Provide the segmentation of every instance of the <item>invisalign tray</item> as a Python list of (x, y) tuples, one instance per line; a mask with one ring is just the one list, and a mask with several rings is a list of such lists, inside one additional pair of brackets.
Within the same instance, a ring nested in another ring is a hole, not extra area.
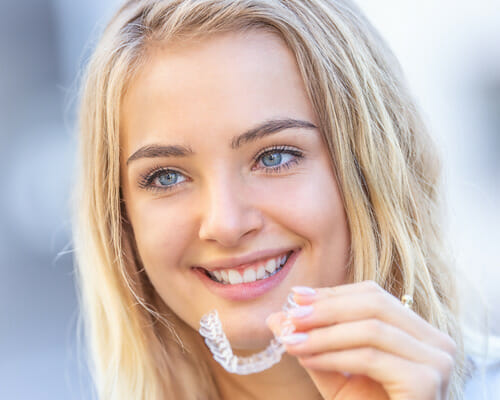
[[(270, 344), (265, 350), (248, 357), (239, 357), (234, 355), (230, 344), (223, 330), (221, 322), (218, 315), (217, 310), (213, 310), (201, 317), (199, 333), (205, 338), (205, 342), (212, 353), (215, 360), (221, 364), (228, 372), (243, 375), (260, 372), (269, 368), (280, 361), (285, 349), (278, 336), (271, 340)], [(293, 332), (295, 328), (288, 318), (287, 318), (280, 336), (284, 336)], [(290, 309), (298, 306), (293, 299), (293, 294), (289, 294), (287, 301), (283, 307), (283, 311), (287, 312)]]

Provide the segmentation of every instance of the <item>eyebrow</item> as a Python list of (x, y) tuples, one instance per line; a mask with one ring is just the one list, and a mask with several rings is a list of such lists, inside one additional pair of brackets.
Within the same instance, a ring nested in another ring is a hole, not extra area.
[[(254, 127), (235, 137), (231, 141), (231, 149), (238, 149), (243, 145), (254, 141), (264, 137), (287, 129), (294, 128), (317, 129), (317, 126), (307, 121), (289, 118), (283, 119), (275, 119), (266, 121)], [(143, 158), (174, 157), (184, 157), (195, 154), (190, 147), (179, 145), (164, 145), (151, 144), (142, 147), (133, 153), (126, 162), (127, 166), (131, 162), (138, 159)]]

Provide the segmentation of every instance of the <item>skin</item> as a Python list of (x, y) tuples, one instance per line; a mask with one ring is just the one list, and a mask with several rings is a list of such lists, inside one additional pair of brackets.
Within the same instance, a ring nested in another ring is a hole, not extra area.
[[(448, 398), (449, 382), (453, 368), (456, 345), (451, 338), (431, 325), (409, 309), (404, 307), (400, 301), (371, 281), (343, 285), (332, 288), (318, 288), (313, 296), (293, 295), (303, 314), (298, 317), (289, 316), (297, 331), (291, 336), (297, 343), (285, 345), (288, 353), (297, 357), (301, 365), (306, 369), (325, 399), (350, 399), (365, 398), (369, 393), (370, 399), (408, 400), (413, 399), (432, 400)], [(271, 329), (277, 331), (287, 316), (279, 312), (271, 314), (267, 321)]]
[[(368, 298), (356, 296), (358, 285), (345, 286), (350, 244), (350, 233), (340, 193), (321, 134), (317, 128), (298, 127), (286, 129), (244, 144), (237, 149), (230, 147), (234, 137), (266, 121), (278, 118), (294, 118), (318, 126), (317, 118), (309, 100), (293, 55), (278, 36), (261, 31), (227, 33), (189, 42), (179, 42), (150, 46), (148, 60), (130, 84), (122, 103), (120, 138), (121, 183), (127, 216), (131, 224), (140, 259), (155, 289), (168, 307), (193, 329), (198, 330), (200, 317), (210, 310), (217, 309), (230, 342), (238, 355), (252, 354), (266, 346), (272, 337), (271, 329), (278, 329), (282, 316), (274, 313), (266, 326), (266, 318), (279, 309), (293, 286), (302, 285), (318, 288), (349, 287), (352, 302), (347, 306), (371, 309)], [(332, 362), (332, 349), (353, 347), (351, 343), (338, 344), (333, 337), (320, 339), (313, 352), (328, 355), (329, 359), (303, 358), (307, 347), (293, 347), (278, 365), (262, 373), (244, 376), (228, 374), (207, 355), (223, 398), (273, 399), (286, 397), (292, 399), (336, 398), (333, 392), (348, 379), (337, 371), (351, 371), (350, 367)], [(284, 248), (300, 248), (300, 253), (291, 271), (277, 287), (254, 300), (240, 301), (224, 299), (212, 293), (193, 272), (192, 266), (262, 250)], [(313, 315), (297, 322), (298, 329), (311, 335), (306, 345), (315, 345), (313, 333), (338, 322), (338, 309), (317, 306), (321, 301), (335, 304), (336, 296), (297, 298), (303, 304), (310, 302), (315, 306)], [(195, 153), (188, 156), (142, 157), (126, 161), (141, 148), (148, 145), (179, 145), (188, 147)], [(377, 388), (384, 396), (390, 392), (380, 376), (351, 369), (368, 377), (350, 378), (352, 399), (368, 388)], [(266, 150), (276, 159), (281, 155), (280, 170), (272, 170), (261, 154)], [(300, 152), (300, 156), (268, 149), (277, 145)], [(346, 331), (364, 330), (367, 326), (348, 325)], [(418, 323), (407, 318), (397, 322), (402, 326)], [(404, 317), (409, 312), (399, 305), (393, 308)], [(388, 364), (383, 371), (388, 374), (400, 364)], [(144, 176), (157, 173), (146, 188)], [(401, 346), (415, 344), (407, 334)], [(377, 347), (368, 339), (361, 343), (368, 348)], [(367, 314), (362, 317), (371, 320), (376, 316)]]

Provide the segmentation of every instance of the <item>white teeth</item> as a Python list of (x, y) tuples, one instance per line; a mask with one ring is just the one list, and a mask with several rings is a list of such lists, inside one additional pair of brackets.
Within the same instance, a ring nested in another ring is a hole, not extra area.
[(269, 260), (264, 264), (262, 264), (257, 267), (249, 267), (243, 270), (224, 269), (216, 271), (212, 271), (209, 273), (213, 279), (225, 284), (236, 284), (253, 282), (262, 279), (266, 279), (275, 273), (277, 269), (282, 268), (288, 258), (288, 254), (281, 257)]
[(230, 284), (239, 284), (243, 282), (243, 280), (239, 272), (238, 272), (234, 270), (229, 270), (228, 273), (228, 279)]
[(247, 283), (248, 282), (252, 282), (256, 280), (256, 274), (255, 270), (251, 269), (252, 268), (247, 268), (244, 272), (243, 278), (243, 282)]
[(222, 270), (221, 272), (220, 270), (222, 277), (222, 279), (220, 279), (224, 282), (228, 282), (229, 281), (228, 276), (228, 272), (224, 270)]
[(287, 255), (283, 255), (285, 256), (281, 257), (280, 262), (279, 260), (280, 266), (283, 266), (285, 262), (287, 259)]
[(213, 271), (212, 273), (214, 274), (217, 280), (221, 281), (222, 279), (222, 273), (219, 271)]
[(265, 265), (265, 270), (270, 273), (270, 274), (274, 272), (276, 268), (276, 260), (274, 259), (270, 259)]

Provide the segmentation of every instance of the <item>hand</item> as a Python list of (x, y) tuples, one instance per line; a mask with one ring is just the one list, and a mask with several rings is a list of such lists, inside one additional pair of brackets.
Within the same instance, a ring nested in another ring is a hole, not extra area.
[[(451, 338), (402, 305), (400, 301), (370, 280), (360, 283), (317, 289), (315, 295), (294, 295), (294, 299), (300, 306), (291, 319), (296, 328), (295, 332), (284, 339), (288, 342), (285, 346), (288, 353), (297, 357), (299, 362), (308, 372), (324, 399), (329, 400), (351, 399), (432, 400), (447, 400), (450, 377), (453, 369), (456, 344)], [(286, 316), (284, 312), (270, 314), (267, 323), (276, 335)], [(298, 316), (299, 311), (308, 315)]]

